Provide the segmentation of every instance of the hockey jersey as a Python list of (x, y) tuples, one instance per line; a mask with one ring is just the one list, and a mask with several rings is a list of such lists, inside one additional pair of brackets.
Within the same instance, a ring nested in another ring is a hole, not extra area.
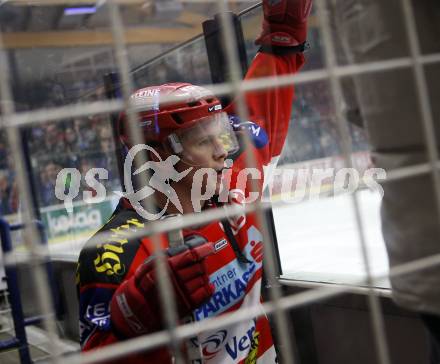
[[(98, 233), (87, 242), (80, 254), (77, 273), (77, 283), (80, 311), (80, 337), (82, 350), (87, 351), (125, 339), (112, 326), (109, 307), (114, 292), (123, 281), (131, 278), (137, 267), (153, 252), (149, 238), (139, 239), (130, 238), (130, 234), (143, 228), (148, 222), (142, 219), (125, 199), (121, 200), (112, 217)], [(260, 306), (263, 251), (263, 238), (255, 215), (251, 213), (228, 219), (240, 251), (248, 262), (239, 261), (220, 221), (214, 221), (196, 230), (214, 244), (216, 253), (206, 258), (206, 265), (210, 280), (216, 288), (213, 296), (193, 312), (194, 320), (202, 320), (249, 307)], [(252, 142), (245, 151), (244, 145), (235, 157), (230, 178), (229, 203), (241, 204), (254, 193), (261, 195), (264, 175), (276, 164), (287, 134), (294, 94), (293, 85), (255, 91), (247, 94), (246, 98), (251, 121), (241, 121), (234, 117), (234, 105), (226, 109), (236, 127), (249, 133)], [(203, 332), (191, 340), (192, 344), (200, 348), (204, 363), (276, 363), (276, 355), (267, 318), (263, 313), (260, 317), (227, 326), (217, 330)], [(300, 68), (304, 61), (303, 54), (275, 55), (261, 52), (256, 55), (247, 74), (246, 79), (292, 74)], [(129, 363), (171, 363), (171, 355), (165, 347), (130, 356)], [(246, 178), (239, 174), (246, 166), (245, 153), (253, 153), (257, 164), (253, 166), (254, 173)], [(99, 232), (109, 233), (109, 238), (104, 241), (99, 240)], [(250, 177), (256, 180), (257, 191), (251, 191)], [(164, 249), (167, 243), (166, 239), (162, 239)]]

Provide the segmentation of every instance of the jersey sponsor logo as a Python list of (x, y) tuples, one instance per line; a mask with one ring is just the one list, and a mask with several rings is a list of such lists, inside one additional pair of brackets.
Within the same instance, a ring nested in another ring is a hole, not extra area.
[(216, 334), (211, 335), (202, 342), (202, 349), (203, 357), (206, 359), (210, 359), (214, 357), (222, 348), (227, 336), (227, 331), (225, 330), (221, 330), (215, 333)]
[(104, 331), (110, 329), (110, 314), (109, 303), (112, 297), (114, 290), (105, 288), (95, 288), (86, 291), (80, 294), (80, 315), (79, 319), (80, 339), (82, 345), (97, 327)]
[(245, 247), (245, 255), (255, 261), (258, 268), (262, 266), (263, 256), (264, 254), (263, 237), (260, 231), (256, 227), (252, 225), (247, 231), (247, 237), (248, 243)]
[(262, 241), (254, 241), (254, 240), (250, 242), (251, 247), (250, 254), (255, 262), (260, 263), (262, 263), (263, 257), (264, 249)]
[(248, 241), (244, 249), (244, 254), (248, 259), (252, 259), (254, 262), (244, 267), (235, 259), (210, 275), (210, 281), (215, 287), (215, 291), (211, 299), (194, 311), (194, 316), (196, 320), (200, 320), (204, 318), (214, 316), (224, 311), (242, 299), (245, 295), (247, 286), (258, 270), (262, 268), (263, 250), (262, 235), (255, 226), (251, 226), (247, 231), (247, 237)]
[(257, 363), (257, 359), (259, 343), (259, 338), (260, 334), (258, 331), (254, 331), (253, 336), (251, 342), (251, 349), (244, 363), (245, 364), (253, 364)]
[[(256, 271), (256, 264), (252, 263), (248, 267), (240, 276), (236, 276), (237, 269), (230, 269), (228, 272), (228, 279), (222, 279), (219, 283), (219, 278), (223, 276), (218, 274), (210, 279), (216, 287), (216, 290), (210, 300), (205, 303), (193, 312), (197, 321), (209, 317), (214, 316), (219, 313), (224, 311), (236, 303), (244, 297), (247, 285), (250, 280), (254, 275)], [(229, 277), (231, 272), (235, 275), (235, 279), (231, 280)], [(234, 261), (237, 265), (239, 264), (235, 261)]]
[(224, 238), (220, 240), (215, 243), (214, 246), (215, 251), (217, 252), (221, 250), (226, 247), (228, 243), (226, 239), (224, 239)]
[[(231, 226), (232, 232), (233, 230), (234, 235), (237, 235), (240, 230), (240, 229), (244, 227), (246, 223), (246, 215), (243, 213), (232, 217), (228, 217), (228, 220)], [(232, 189), (229, 193), (229, 202), (232, 204), (239, 205), (244, 207), (244, 203), (246, 199), (245, 195), (243, 191), (239, 189)]]
[(124, 253), (124, 245), (128, 243), (128, 239), (131, 233), (135, 232), (137, 228), (143, 228), (144, 224), (140, 222), (137, 219), (133, 218), (126, 221), (126, 223), (115, 228), (110, 229), (111, 233), (112, 233), (109, 241), (104, 244), (97, 244), (98, 252), (97, 256), (94, 261), (95, 270), (99, 273), (104, 273), (109, 276), (114, 275), (121, 275), (125, 273), (125, 266), (121, 262), (120, 256)]
[(113, 290), (105, 288), (96, 288), (81, 294), (80, 298), (81, 304), (81, 310), (80, 315), (83, 320), (87, 322), (104, 328), (108, 326), (109, 322), (110, 315), (109, 308), (109, 303), (113, 294)]
[(256, 331), (255, 320), (254, 320), (251, 327), (243, 334), (232, 336), (228, 341), (228, 331), (224, 329), (220, 330), (203, 340), (201, 344), (202, 348), (203, 357), (205, 360), (209, 360), (215, 357), (219, 352), (224, 351), (234, 362), (242, 357), (243, 353), (246, 357), (243, 363), (250, 364), (256, 363), (258, 351), (260, 333)]
[(86, 308), (86, 318), (91, 322), (99, 326), (103, 327), (107, 325), (110, 318), (110, 314), (108, 308), (108, 303), (101, 302), (103, 303), (98, 303), (94, 305), (88, 305)]
[(225, 348), (228, 355), (234, 360), (238, 358), (240, 354), (244, 352), (249, 352), (244, 363), (249, 364), (256, 363), (259, 341), (259, 334), (256, 330), (255, 323), (244, 335), (240, 336), (235, 336), (230, 340), (226, 343)]

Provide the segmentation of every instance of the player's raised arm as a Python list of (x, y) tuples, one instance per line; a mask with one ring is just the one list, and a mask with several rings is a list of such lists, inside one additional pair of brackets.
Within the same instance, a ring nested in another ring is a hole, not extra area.
[[(261, 46), (246, 76), (246, 80), (257, 78), (287, 75), (295, 73), (304, 63), (303, 53), (305, 46), (307, 34), (307, 20), (311, 10), (312, 0), (263, 0), (264, 19), (262, 26), (262, 31), (255, 43)], [(293, 85), (285, 87), (270, 88), (247, 94), (247, 102), (251, 118), (264, 127), (269, 137), (270, 145), (270, 157), (279, 155), (287, 133), (294, 94)]]

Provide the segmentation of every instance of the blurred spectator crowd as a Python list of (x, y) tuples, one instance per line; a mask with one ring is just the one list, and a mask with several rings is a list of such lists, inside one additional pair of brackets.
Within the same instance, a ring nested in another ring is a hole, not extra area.
[(0, 133), (0, 216), (3, 215), (13, 214), (18, 210), (18, 206), (17, 183), (15, 177), (11, 156), (7, 147), (6, 139), (4, 133)]
[[(292, 119), (289, 129), (289, 133), (279, 163), (280, 165), (334, 156), (342, 153), (342, 147), (340, 140), (334, 109), (332, 105), (330, 92), (328, 83), (324, 81), (320, 81), (307, 84), (303, 84), (296, 88), (296, 99), (293, 106)], [(365, 130), (359, 123), (360, 116), (356, 112), (356, 104), (347, 106), (347, 112), (346, 117), (352, 140), (352, 152), (369, 150), (369, 146), (367, 136)]]
[[(31, 128), (28, 137), (35, 182), (37, 186), (40, 206), (48, 206), (61, 203), (55, 196), (55, 186), (58, 173), (63, 168), (77, 168), (81, 175), (80, 193), (76, 199), (81, 199), (82, 191), (90, 189), (85, 183), (84, 176), (90, 168), (105, 168), (108, 172), (108, 179), (101, 181), (108, 189), (119, 188), (119, 183), (114, 141), (110, 121), (104, 116), (96, 116), (64, 122), (55, 122)], [(68, 188), (68, 180), (65, 187)]]

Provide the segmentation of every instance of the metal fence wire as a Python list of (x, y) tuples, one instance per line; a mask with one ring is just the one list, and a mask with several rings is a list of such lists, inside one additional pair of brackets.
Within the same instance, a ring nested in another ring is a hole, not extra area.
[[(262, 314), (260, 306), (234, 312), (196, 322), (179, 325), (168, 274), (165, 267), (159, 259), (157, 264), (159, 289), (162, 305), (167, 317), (166, 330), (126, 340), (86, 353), (76, 353), (62, 357), (59, 333), (57, 329), (49, 285), (46, 279), (42, 263), (51, 254), (40, 242), (40, 235), (32, 222), (38, 217), (34, 214), (38, 207), (31, 188), (20, 132), (21, 128), (95, 115), (125, 112), (128, 117), (133, 144), (143, 144), (142, 135), (138, 131), (137, 114), (130, 102), (130, 96), (135, 88), (134, 75), (130, 69), (129, 52), (124, 37), (124, 26), (121, 15), (122, 1), (107, 0), (103, 6), (107, 8), (113, 41), (112, 46), (122, 87), (122, 98), (110, 100), (82, 100), (81, 103), (27, 111), (16, 111), (10, 76), (12, 72), (10, 59), (0, 37), (0, 88), (2, 117), (0, 123), (1, 130), (6, 132), (8, 145), (13, 160), (20, 199), (20, 212), (22, 221), (26, 227), (22, 239), (26, 248), (17, 256), (14, 252), (3, 255), (4, 264), (28, 263), (33, 266), (33, 273), (28, 278), (37, 289), (35, 303), (43, 317), (44, 328), (50, 347), (50, 361), (68, 363), (88, 363), (103, 362), (166, 345), (172, 350), (177, 362), (181, 362), (179, 343), (209, 329), (219, 329), (233, 323), (245, 321)], [(304, 70), (297, 74), (243, 81), (240, 75), (238, 56), (229, 17), (221, 16), (227, 61), (230, 71), (230, 81), (220, 84), (204, 84), (218, 96), (231, 95), (237, 100), (238, 114), (242, 120), (248, 120), (245, 98), (246, 92), (294, 84), (296, 87), (318, 81), (328, 81), (345, 168), (353, 168), (352, 155), (352, 141), (346, 117), (342, 82), (343, 78), (373, 75), (377, 73), (403, 69), (412, 72), (415, 81), (417, 102), (421, 112), (421, 120), (429, 159), (388, 171), (387, 179), (379, 182), (385, 185), (393, 181), (431, 174), (435, 193), (433, 197), (440, 212), (440, 183), (437, 146), (434, 118), (425, 68), (440, 63), (440, 53), (422, 54), (414, 12), (414, 3), (409, 0), (399, 0), (409, 48), (409, 54), (388, 59), (341, 63), (337, 60), (339, 50), (335, 45), (331, 10), (337, 0), (314, 0), (315, 19), (320, 33), (325, 65), (321, 68)], [(270, 205), (258, 201), (245, 206), (246, 213), (256, 212), (264, 237), (264, 271), (271, 284), (269, 298), (263, 305), (264, 312), (272, 318), (279, 343), (281, 357), (285, 363), (296, 363), (296, 339), (289, 334), (288, 310), (308, 305), (350, 292), (351, 286), (320, 285), (313, 289), (290, 295), (283, 295), (277, 270), (277, 253), (267, 221), (266, 210), (284, 207), (284, 201), (275, 201)], [(386, 274), (374, 275), (371, 271), (371, 262), (365, 237), (364, 224), (357, 190), (351, 196), (366, 277), (356, 283), (360, 286), (368, 286), (368, 301), (378, 360), (382, 364), (391, 363), (382, 311), (375, 283), (386, 277), (393, 277), (426, 270), (440, 264), (440, 255), (434, 255), (393, 267)], [(215, 209), (196, 214), (185, 214), (179, 219), (154, 221), (135, 233), (133, 237), (151, 236), (153, 240), (162, 233), (202, 224), (240, 214), (244, 211), (233, 206), (228, 206), (223, 209)], [(212, 3), (221, 15), (230, 10), (228, 1), (192, 0), (184, 3)], [(248, 152), (247, 166), (255, 165), (254, 156)], [(366, 2), (360, 0), (351, 2), (353, 6), (360, 6)], [(163, 102), (174, 102), (177, 98), (165, 97)], [(261, 6), (252, 6), (251, 11), (261, 12)], [(148, 69), (149, 63), (136, 69)], [(160, 57), (153, 59), (152, 63), (160, 62)], [(102, 233), (103, 242), (108, 236)]]

